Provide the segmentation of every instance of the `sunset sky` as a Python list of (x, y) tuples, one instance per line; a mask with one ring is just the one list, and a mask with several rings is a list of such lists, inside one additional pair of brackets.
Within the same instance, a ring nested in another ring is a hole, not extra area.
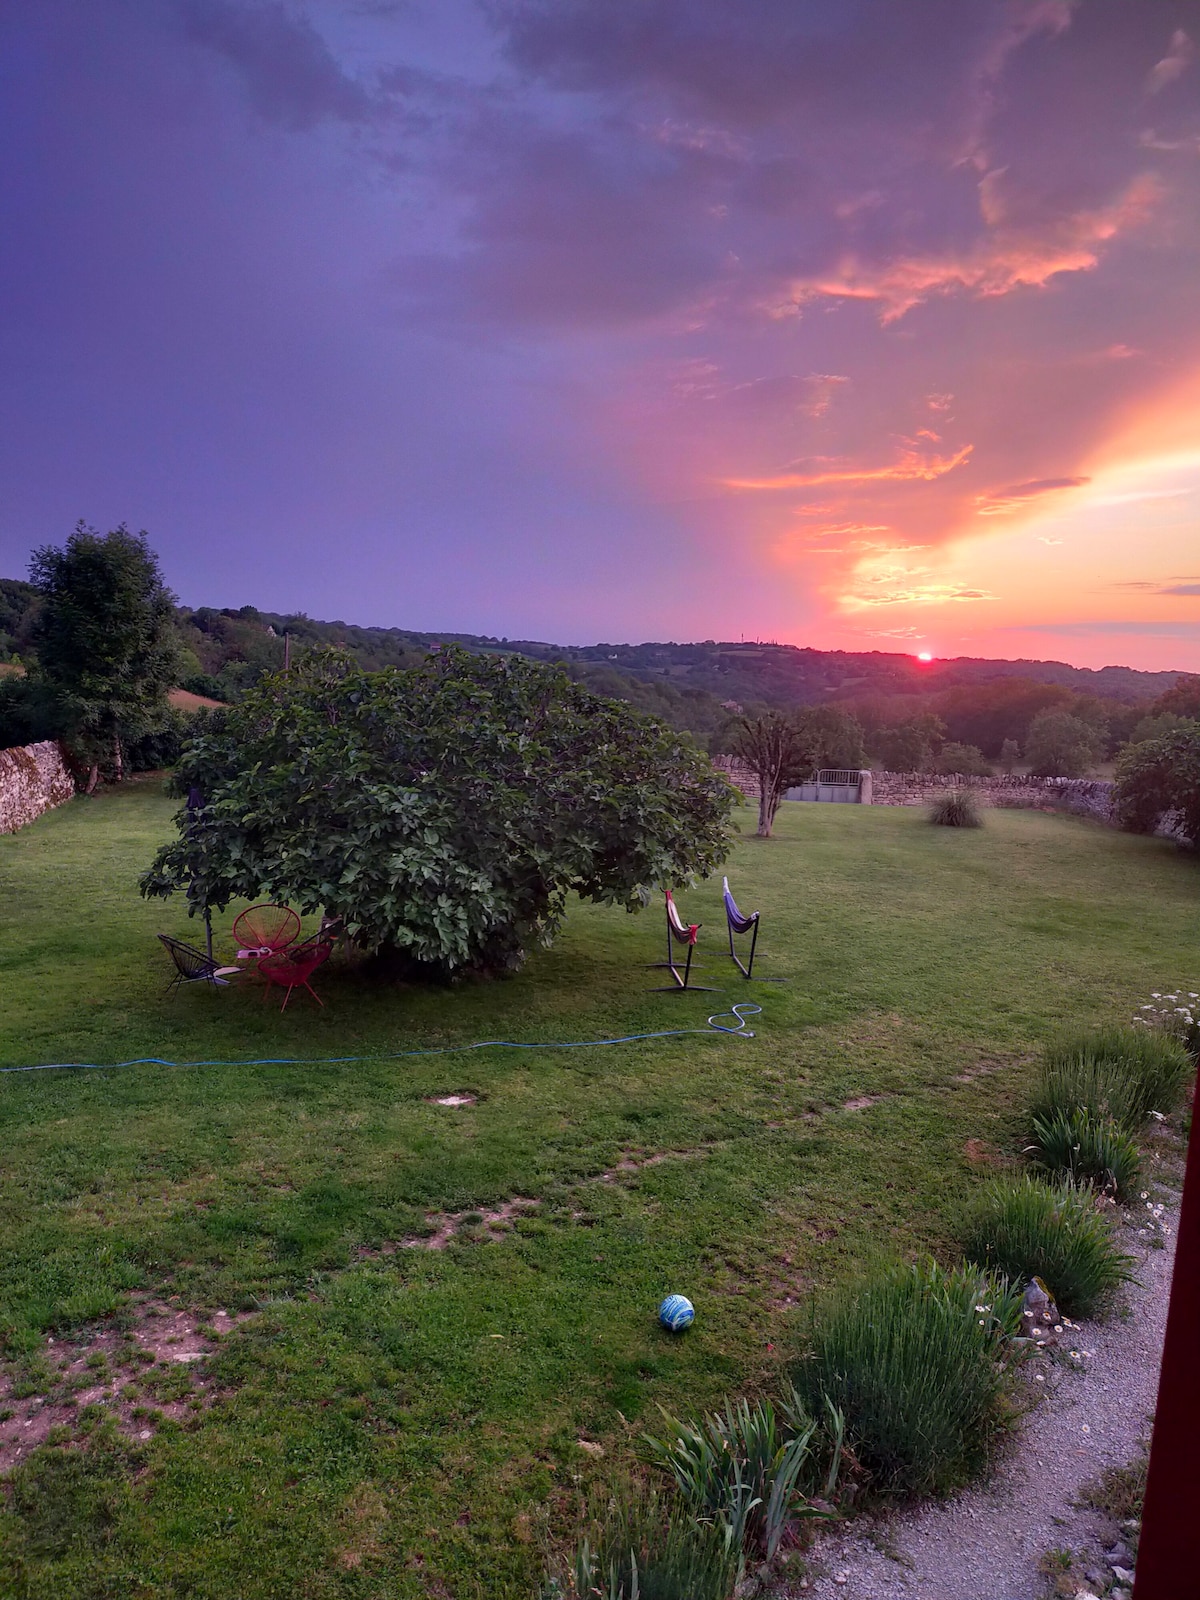
[(179, 598), (388, 625), (570, 641), (760, 637), (829, 648), (893, 649), (1200, 670), (1200, 0), (245, 0), (42, 0), (0, 8), (0, 575), (24, 576), (31, 546), (62, 540), (77, 520), (147, 529)]

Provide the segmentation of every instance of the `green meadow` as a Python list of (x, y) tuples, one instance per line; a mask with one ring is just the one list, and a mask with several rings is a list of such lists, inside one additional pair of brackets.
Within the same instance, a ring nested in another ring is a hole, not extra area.
[[(0, 843), (0, 1066), (93, 1062), (104, 1069), (0, 1074), (0, 1329), (8, 1394), (0, 1418), (42, 1395), (65, 1416), (41, 1447), (22, 1456), (0, 1497), (0, 1594), (54, 1600), (323, 1600), (329, 1597), (531, 1600), (551, 1548), (570, 1540), (584, 1501), (636, 1468), (639, 1436), (667, 1409), (695, 1412), (731, 1393), (770, 1390), (801, 1343), (811, 1296), (880, 1251), (951, 1253), (965, 1200), (1021, 1143), (1015, 1111), (1040, 1042), (1064, 1024), (1125, 1020), (1152, 989), (1199, 987), (1200, 865), (1168, 844), (1037, 812), (989, 811), (983, 831), (931, 828), (918, 810), (785, 804), (774, 840), (756, 840), (749, 810), (727, 869), (741, 905), (763, 913), (755, 982), (744, 982), (727, 957), (719, 879), (679, 896), (685, 918), (702, 922), (698, 978), (716, 993), (657, 994), (664, 918), (575, 905), (560, 940), (511, 980), (434, 989), (384, 985), (342, 959), (315, 976), (324, 1010), (300, 993), (283, 1014), (253, 979), (165, 996), (170, 970), (156, 931), (203, 941), (182, 904), (141, 901), (136, 878), (168, 831), (174, 804), (150, 781), (61, 809)], [(118, 1405), (73, 1403), (60, 1360), (142, 1327), (146, 1303), (185, 1309), (216, 1330), (199, 1363), (147, 1362)], [(699, 1032), (568, 1050), (489, 1048), (404, 1056), (484, 1040), (587, 1041), (676, 1029)], [(670, 1290), (693, 1298), (697, 1322), (682, 1338), (659, 1331), (654, 1309)], [(706, 1016), (757, 1003), (752, 1039), (707, 1031)], [(215, 928), (219, 952), (232, 955), (231, 911)], [(144, 1056), (174, 1065), (111, 1066)]]

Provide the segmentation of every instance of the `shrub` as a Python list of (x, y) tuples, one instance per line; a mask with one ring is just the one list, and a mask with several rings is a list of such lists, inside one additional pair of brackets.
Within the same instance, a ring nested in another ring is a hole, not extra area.
[(947, 1272), (930, 1263), (884, 1268), (863, 1285), (834, 1297), (815, 1318), (810, 1353), (796, 1368), (797, 1389), (811, 1406), (828, 1400), (844, 1414), (848, 1442), (879, 1490), (894, 1495), (945, 1494), (963, 1485), (985, 1466), (994, 1438), (1007, 1423), (1009, 1378), (1000, 1360), (1006, 1340), (1019, 1330), (1019, 1300), (1004, 1284), (970, 1268)]
[(977, 799), (973, 791), (967, 788), (957, 787), (946, 790), (934, 798), (930, 806), (928, 819), (931, 823), (942, 826), (976, 828), (983, 824)]
[(1170, 812), (1176, 814), (1185, 835), (1200, 847), (1200, 721), (1161, 736), (1126, 748), (1117, 761), (1115, 792), (1118, 816), (1123, 827), (1138, 832), (1152, 832)]
[(1120, 1128), (1110, 1116), (1102, 1116), (1088, 1109), (1078, 1109), (1071, 1111), (1063, 1110), (1048, 1120), (1034, 1119), (1034, 1162), (1056, 1178), (1091, 1185), (1124, 1200), (1136, 1184), (1140, 1171), (1140, 1158), (1132, 1136)]
[(941, 749), (934, 764), (934, 771), (946, 775), (991, 776), (994, 769), (977, 746), (956, 742), (947, 742)]
[(989, 1186), (969, 1218), (963, 1236), (964, 1254), (980, 1268), (1000, 1274), (1017, 1285), (1038, 1276), (1046, 1284), (1061, 1312), (1070, 1316), (1087, 1316), (1099, 1307), (1130, 1274), (1131, 1259), (1117, 1251), (1108, 1222), (1098, 1211), (1090, 1192), (1067, 1185), (1053, 1186), (1029, 1177), (1017, 1183), (997, 1182)]
[(1177, 1108), (1195, 1069), (1184, 1045), (1156, 1030), (1113, 1026), (1063, 1036), (1046, 1047), (1031, 1110), (1031, 1119), (1049, 1124), (1061, 1113), (1089, 1112), (1098, 1117), (1110, 1117), (1123, 1129), (1133, 1133), (1146, 1124), (1152, 1112), (1166, 1114)]
[(577, 1549), (564, 1587), (553, 1582), (547, 1595), (572, 1600), (707, 1600), (728, 1600), (737, 1581), (739, 1568), (738, 1553), (729, 1547), (719, 1529), (697, 1522), (679, 1506), (667, 1507), (655, 1496), (642, 1493), (617, 1504)]
[[(799, 1401), (784, 1410), (783, 1427), (769, 1400), (752, 1405), (745, 1399), (697, 1422), (682, 1422), (664, 1413), (666, 1437), (644, 1436), (651, 1460), (670, 1473), (694, 1516), (721, 1528), (732, 1548), (769, 1560), (774, 1557), (790, 1520), (824, 1515), (801, 1497), (798, 1484), (810, 1457), (817, 1426)], [(836, 1452), (831, 1474), (836, 1478)]]

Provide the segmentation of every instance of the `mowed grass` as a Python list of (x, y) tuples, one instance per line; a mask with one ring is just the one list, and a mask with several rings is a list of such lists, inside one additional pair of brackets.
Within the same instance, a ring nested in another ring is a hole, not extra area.
[[(560, 941), (510, 981), (433, 990), (379, 986), (353, 964), (318, 975), (323, 1011), (302, 995), (282, 1014), (253, 987), (162, 994), (169, 971), (155, 931), (202, 936), (181, 905), (141, 902), (135, 880), (169, 829), (173, 805), (152, 782), (66, 807), (0, 844), (0, 1064), (362, 1056), (346, 1064), (159, 1066), (0, 1074), (0, 1320), (10, 1372), (35, 1382), (50, 1339), (98, 1325), (138, 1290), (201, 1311), (256, 1310), (211, 1358), (218, 1403), (127, 1447), (95, 1448), (83, 1476), (57, 1455), (40, 1483), (20, 1478), (0, 1513), (0, 1592), (31, 1596), (229, 1599), (536, 1595), (548, 1542), (569, 1538), (583, 1494), (624, 1474), (660, 1405), (687, 1412), (772, 1385), (803, 1336), (809, 1293), (848, 1277), (872, 1252), (931, 1250), (951, 1259), (963, 1209), (984, 1182), (979, 1149), (1014, 1150), (1037, 1045), (1064, 1024), (1124, 1020), (1152, 988), (1197, 987), (1200, 869), (1168, 845), (1038, 813), (991, 811), (983, 831), (933, 829), (920, 810), (784, 805), (775, 840), (742, 839), (728, 866), (742, 908), (762, 909), (761, 984), (743, 982), (725, 956), (719, 879), (680, 897), (687, 919), (702, 921), (701, 963), (717, 994), (654, 994), (663, 918), (576, 905)], [(694, 1025), (741, 999), (762, 1004), (753, 1039), (697, 1035), (567, 1051), (485, 1050), (398, 1060), (394, 1053), (485, 1039), (584, 1040)], [(429, 1213), (490, 1209), (518, 1196), (537, 1201), (494, 1243), (467, 1226), (445, 1250), (363, 1254), (428, 1229)], [(697, 1323), (679, 1340), (657, 1330), (655, 1305), (673, 1289), (696, 1301)], [(450, 1110), (428, 1098), (466, 1090), (478, 1103)], [(216, 931), (229, 954), (231, 912)]]

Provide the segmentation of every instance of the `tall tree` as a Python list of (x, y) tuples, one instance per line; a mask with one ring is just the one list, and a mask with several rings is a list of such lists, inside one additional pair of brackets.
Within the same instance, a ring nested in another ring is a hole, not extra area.
[(804, 706), (793, 713), (793, 720), (804, 742), (809, 770), (803, 777), (814, 778), (820, 769), (862, 769), (866, 761), (861, 724), (854, 716), (835, 706)]
[(759, 814), (757, 832), (759, 837), (769, 837), (779, 805), (787, 788), (807, 775), (811, 765), (808, 736), (791, 717), (775, 711), (768, 711), (763, 716), (743, 718), (733, 740), (733, 753), (754, 772), (759, 784)]
[(94, 790), (101, 762), (108, 760), (118, 781), (124, 773), (124, 741), (153, 730), (168, 717), (166, 694), (174, 682), (178, 661), (178, 644), (173, 619), (174, 598), (165, 585), (146, 533), (131, 534), (124, 524), (104, 535), (80, 521), (64, 547), (46, 546), (34, 551), (29, 574), (41, 601), (36, 624), (37, 676), (60, 701), (65, 729), (92, 767), (87, 791)]
[(1148, 709), (1149, 714), (1171, 713), (1187, 719), (1200, 720), (1200, 675), (1180, 675), (1172, 687), (1159, 696)]
[(1039, 713), (1032, 721), (1026, 746), (1026, 758), (1032, 775), (1042, 777), (1078, 778), (1086, 775), (1103, 754), (1106, 735), (1092, 723), (1063, 710), (1046, 710)]

